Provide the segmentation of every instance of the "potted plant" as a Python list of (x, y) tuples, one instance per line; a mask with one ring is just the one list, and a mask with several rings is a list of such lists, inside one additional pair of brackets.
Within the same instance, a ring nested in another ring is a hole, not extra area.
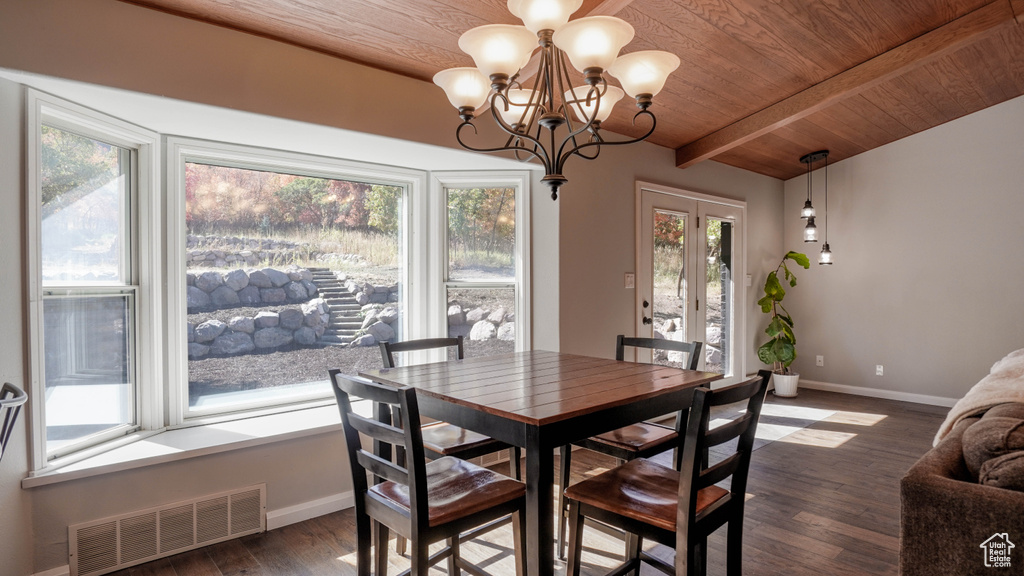
[(793, 329), (793, 321), (788, 312), (782, 305), (786, 292), (778, 277), (780, 269), (784, 272), (784, 278), (791, 288), (797, 285), (796, 277), (787, 266), (788, 259), (805, 268), (809, 268), (809, 258), (804, 254), (789, 250), (775, 270), (769, 273), (764, 286), (764, 295), (758, 302), (763, 312), (770, 315), (770, 323), (765, 331), (770, 339), (757, 349), (758, 358), (764, 363), (772, 365), (775, 394), (784, 397), (792, 397), (797, 395), (799, 375), (788, 368), (796, 358), (796, 341)]

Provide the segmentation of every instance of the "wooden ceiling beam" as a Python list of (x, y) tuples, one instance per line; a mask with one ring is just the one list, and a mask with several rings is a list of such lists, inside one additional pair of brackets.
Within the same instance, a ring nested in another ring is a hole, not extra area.
[(976, 42), (994, 30), (1021, 17), (1019, 10), (1024, 0), (995, 0), (959, 18), (821, 82), (706, 136), (676, 149), (676, 167), (685, 168), (739, 146), (792, 122), (802, 119), (831, 105), (853, 96)]

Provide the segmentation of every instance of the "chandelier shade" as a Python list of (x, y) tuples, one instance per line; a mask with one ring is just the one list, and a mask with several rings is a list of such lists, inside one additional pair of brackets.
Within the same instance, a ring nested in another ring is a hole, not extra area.
[(514, 74), (529, 62), (532, 52), (537, 46), (537, 36), (524, 26), (504, 25), (495, 24), (477, 27), (464, 32), (459, 40), (459, 47), (472, 57), (478, 69), (484, 76), (489, 77), (498, 74), (508, 77)]
[(522, 20), (527, 29), (536, 34), (543, 30), (555, 30), (567, 23), (569, 18), (582, 4), (583, 0), (508, 0), (507, 7), (511, 13)]
[(582, 122), (588, 122), (592, 119), (596, 122), (603, 122), (610, 116), (614, 106), (625, 94), (623, 90), (617, 87), (609, 85), (602, 96), (598, 90), (589, 86), (582, 86), (574, 88), (564, 94), (566, 104), (572, 111), (576, 118)]
[(439, 71), (433, 78), (433, 82), (444, 90), (451, 104), (458, 109), (468, 108), (473, 109), (479, 108), (486, 101), (490, 91), (490, 80), (476, 68), (470, 67), (461, 67)]
[(608, 69), (608, 73), (618, 79), (624, 91), (632, 97), (637, 97), (643, 95), (655, 96), (661, 91), (669, 75), (679, 67), (680, 63), (679, 57), (669, 52), (653, 50), (636, 52), (620, 56), (612, 64)]
[[(581, 5), (583, 0), (508, 0), (509, 11), (523, 20), (525, 26), (483, 25), (465, 32), (459, 39), (459, 47), (473, 58), (477, 68), (455, 68), (436, 73), (433, 81), (445, 91), (463, 122), (456, 128), (456, 139), (463, 148), (479, 152), (510, 152), (520, 161), (537, 160), (545, 166), (543, 181), (550, 189), (553, 200), (567, 179), (562, 173), (565, 164), (572, 156), (594, 161), (604, 146), (633, 144), (647, 139), (655, 130), (656, 118), (649, 109), (669, 74), (680, 65), (677, 56), (662, 51), (642, 51), (620, 57), (618, 52), (634, 38), (633, 26), (612, 16), (596, 16), (567, 20)], [(634, 97), (638, 110), (631, 119), (642, 135), (623, 139), (606, 139), (602, 127), (616, 104), (627, 93)], [(487, 147), (470, 144), (464, 138), (477, 134), (476, 112), (488, 102), (493, 122), (508, 136), (502, 145)], [(619, 79), (624, 88), (609, 84), (605, 72)], [(521, 71), (532, 62), (529, 75)], [(582, 80), (575, 74), (574, 68), (583, 74)]]
[(632, 40), (635, 32), (632, 26), (620, 19), (609, 16), (594, 16), (579, 19), (566, 24), (555, 31), (552, 40), (568, 57), (572, 65), (579, 71), (585, 73), (592, 69), (606, 70), (612, 65), (621, 49)]

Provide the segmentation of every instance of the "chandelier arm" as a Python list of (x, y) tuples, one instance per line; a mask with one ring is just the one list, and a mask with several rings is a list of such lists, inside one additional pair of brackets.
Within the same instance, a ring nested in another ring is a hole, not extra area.
[[(500, 92), (495, 92), (491, 98), (491, 113), (496, 124), (511, 137), (504, 147), (485, 149), (477, 149), (466, 147), (474, 151), (489, 152), (496, 152), (506, 150), (514, 151), (520, 150), (538, 158), (547, 167), (553, 165), (552, 159), (539, 140), (530, 135), (525, 131), (520, 132), (504, 121), (496, 109), (499, 97), (507, 106), (508, 98)], [(513, 138), (517, 140), (525, 140), (534, 144), (533, 149), (518, 143), (513, 146), (511, 142)], [(464, 122), (457, 132), (457, 139), (459, 136), (459, 132), (465, 124), (471, 122)], [(459, 138), (460, 144), (465, 145)], [(474, 133), (477, 130), (474, 125)]]
[[(518, 152), (520, 151), (538, 158), (547, 165), (547, 161), (546, 154), (539, 154), (534, 150), (518, 144), (514, 146), (508, 145), (500, 147), (488, 148), (481, 148), (472, 146), (468, 144), (462, 139), (461, 132), (467, 125), (473, 128), (474, 133), (477, 133), (476, 127), (470, 121), (464, 121), (458, 128), (456, 132), (456, 139), (461, 146), (471, 151), (485, 153), (502, 152), (511, 151), (517, 154), (517, 159), (523, 162), (523, 159), (518, 157)], [(520, 134), (519, 136), (525, 136), (528, 140), (533, 140), (531, 137)]]
[(655, 116), (649, 110), (641, 110), (633, 117), (633, 124), (636, 125), (636, 119), (642, 115), (651, 118), (651, 126), (647, 132), (639, 137), (627, 140), (615, 141), (610, 141), (602, 139), (585, 143), (577, 146), (563, 153), (562, 154), (561, 149), (556, 168), (560, 174), (567, 159), (574, 154), (584, 156), (578, 152), (585, 148), (616, 145), (626, 145), (641, 142), (650, 136), (655, 130), (657, 121)]

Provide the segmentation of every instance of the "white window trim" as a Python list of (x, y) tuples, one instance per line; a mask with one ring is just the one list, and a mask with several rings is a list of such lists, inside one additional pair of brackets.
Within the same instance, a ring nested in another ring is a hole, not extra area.
[[(161, 252), (161, 217), (156, 196), (161, 186), (159, 134), (37, 90), (27, 89), (27, 129), (26, 179), (27, 231), (26, 254), (28, 275), (27, 282), (30, 354), (30, 388), (37, 399), (45, 398), (43, 314), (41, 250), (40, 190), (41, 126), (45, 122), (136, 151), (136, 172), (132, 185), (132, 197), (135, 204), (132, 217), (136, 233), (132, 239), (133, 266), (138, 287), (136, 294), (136, 403), (137, 425), (123, 429), (119, 428), (115, 439), (100, 442), (106, 444), (122, 442), (124, 436), (136, 430), (151, 430), (162, 425), (162, 390), (154, 384), (162, 373), (162, 318), (158, 311), (159, 296), (155, 292), (163, 280), (159, 258), (150, 256)], [(69, 455), (47, 460), (45, 400), (31, 402), (30, 416), (32, 437), (31, 466), (33, 473), (42, 473), (81, 459), (95, 444)]]
[(166, 191), (168, 281), (167, 292), (167, 346), (169, 427), (193, 426), (290, 411), (334, 402), (333, 396), (304, 397), (283, 405), (240, 406), (231, 412), (189, 415), (188, 407), (187, 336), (184, 323), (179, 320), (187, 315), (185, 283), (177, 280), (185, 278), (185, 216), (184, 171), (186, 162), (212, 163), (221, 165), (335, 179), (363, 181), (400, 186), (405, 189), (400, 257), (408, 262), (402, 278), (401, 305), (406, 312), (404, 330), (411, 337), (424, 332), (427, 314), (423, 307), (409, 307), (410, 302), (426, 302), (423, 279), (428, 246), (416, 240), (425, 236), (423, 229), (426, 221), (423, 210), (427, 173), (423, 171), (337, 159), (306, 154), (168, 135), (165, 145), (167, 150)]
[[(475, 282), (448, 282), (447, 276), (448, 266), (447, 259), (448, 237), (446, 188), (493, 187), (513, 187), (516, 191), (516, 230), (515, 234), (516, 300), (515, 320), (516, 324), (515, 351), (532, 350), (531, 268), (530, 197), (530, 171), (433, 171), (431, 177), (430, 227), (432, 244), (438, 248), (430, 252), (430, 273), (429, 284), (432, 289), (428, 296), (437, 306), (438, 312), (427, 321), (431, 334), (447, 336), (447, 286), (457, 284), (461, 286), (482, 288), (495, 287), (495, 283)], [(500, 287), (506, 287), (508, 283), (500, 283)]]

